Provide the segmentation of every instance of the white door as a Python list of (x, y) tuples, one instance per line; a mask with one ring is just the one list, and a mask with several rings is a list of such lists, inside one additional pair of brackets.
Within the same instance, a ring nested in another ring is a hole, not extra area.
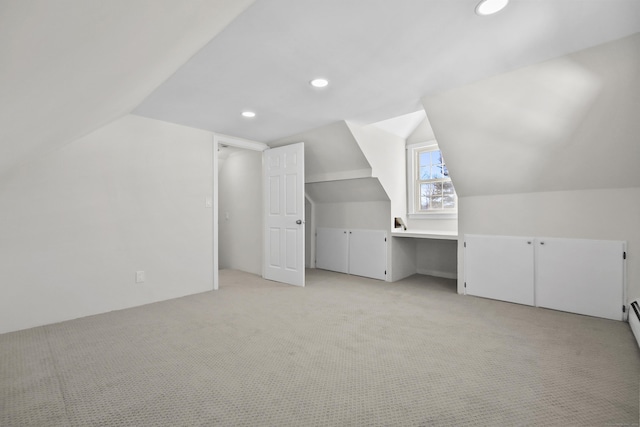
[(464, 235), (465, 246), (464, 253), (466, 294), (476, 296), (529, 305), (534, 305), (534, 238), (528, 237)]
[(625, 243), (621, 241), (605, 241), (582, 239), (539, 238), (536, 242), (536, 306), (616, 320), (623, 320)]
[(290, 145), (263, 151), (264, 212), (264, 219), (263, 278), (299, 286), (304, 286), (305, 276), (305, 229), (304, 206), (304, 143), (298, 143)]
[(349, 233), (349, 274), (373, 278), (386, 281), (387, 265), (387, 235), (385, 230), (351, 230)]
[(345, 229), (325, 228), (316, 228), (316, 268), (328, 270), (343, 273), (349, 273), (349, 231)]

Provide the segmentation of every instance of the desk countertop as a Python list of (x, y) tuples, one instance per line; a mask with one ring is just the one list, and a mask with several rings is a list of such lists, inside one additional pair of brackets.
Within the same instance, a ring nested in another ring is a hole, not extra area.
[(390, 233), (392, 237), (406, 237), (417, 238), (430, 239), (453, 240), (458, 240), (458, 235), (457, 231), (439, 231), (417, 230), (410, 230), (398, 231), (394, 230)]

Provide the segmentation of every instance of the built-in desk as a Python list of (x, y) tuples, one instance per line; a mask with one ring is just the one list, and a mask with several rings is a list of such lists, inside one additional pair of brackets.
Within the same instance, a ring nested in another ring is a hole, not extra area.
[(410, 272), (413, 267), (413, 273), (453, 279), (457, 278), (457, 245), (458, 235), (457, 231), (408, 230), (393, 230), (390, 235), (399, 239), (393, 239), (396, 243), (402, 246), (401, 252), (406, 258), (411, 260), (412, 266), (408, 263), (404, 265), (407, 269), (402, 271)]
[(398, 231), (394, 230), (390, 233), (392, 237), (404, 237), (426, 239), (451, 240), (458, 240), (458, 235), (457, 231), (430, 231), (416, 230), (408, 231), (406, 230), (402, 231)]

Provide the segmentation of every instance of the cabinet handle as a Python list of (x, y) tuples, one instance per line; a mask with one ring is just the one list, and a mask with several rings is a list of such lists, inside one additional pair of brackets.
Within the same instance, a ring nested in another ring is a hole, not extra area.
[(541, 240), (540, 245), (544, 245), (545, 244), (543, 240), (542, 242)]
[(527, 244), (531, 245), (533, 243), (531, 241), (527, 241)]

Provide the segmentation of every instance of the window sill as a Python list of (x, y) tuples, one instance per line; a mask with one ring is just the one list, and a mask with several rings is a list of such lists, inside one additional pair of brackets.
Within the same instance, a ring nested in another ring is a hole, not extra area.
[(447, 219), (457, 219), (458, 216), (457, 213), (409, 213), (408, 216), (409, 219), (415, 219), (419, 220), (430, 219), (436, 220)]

